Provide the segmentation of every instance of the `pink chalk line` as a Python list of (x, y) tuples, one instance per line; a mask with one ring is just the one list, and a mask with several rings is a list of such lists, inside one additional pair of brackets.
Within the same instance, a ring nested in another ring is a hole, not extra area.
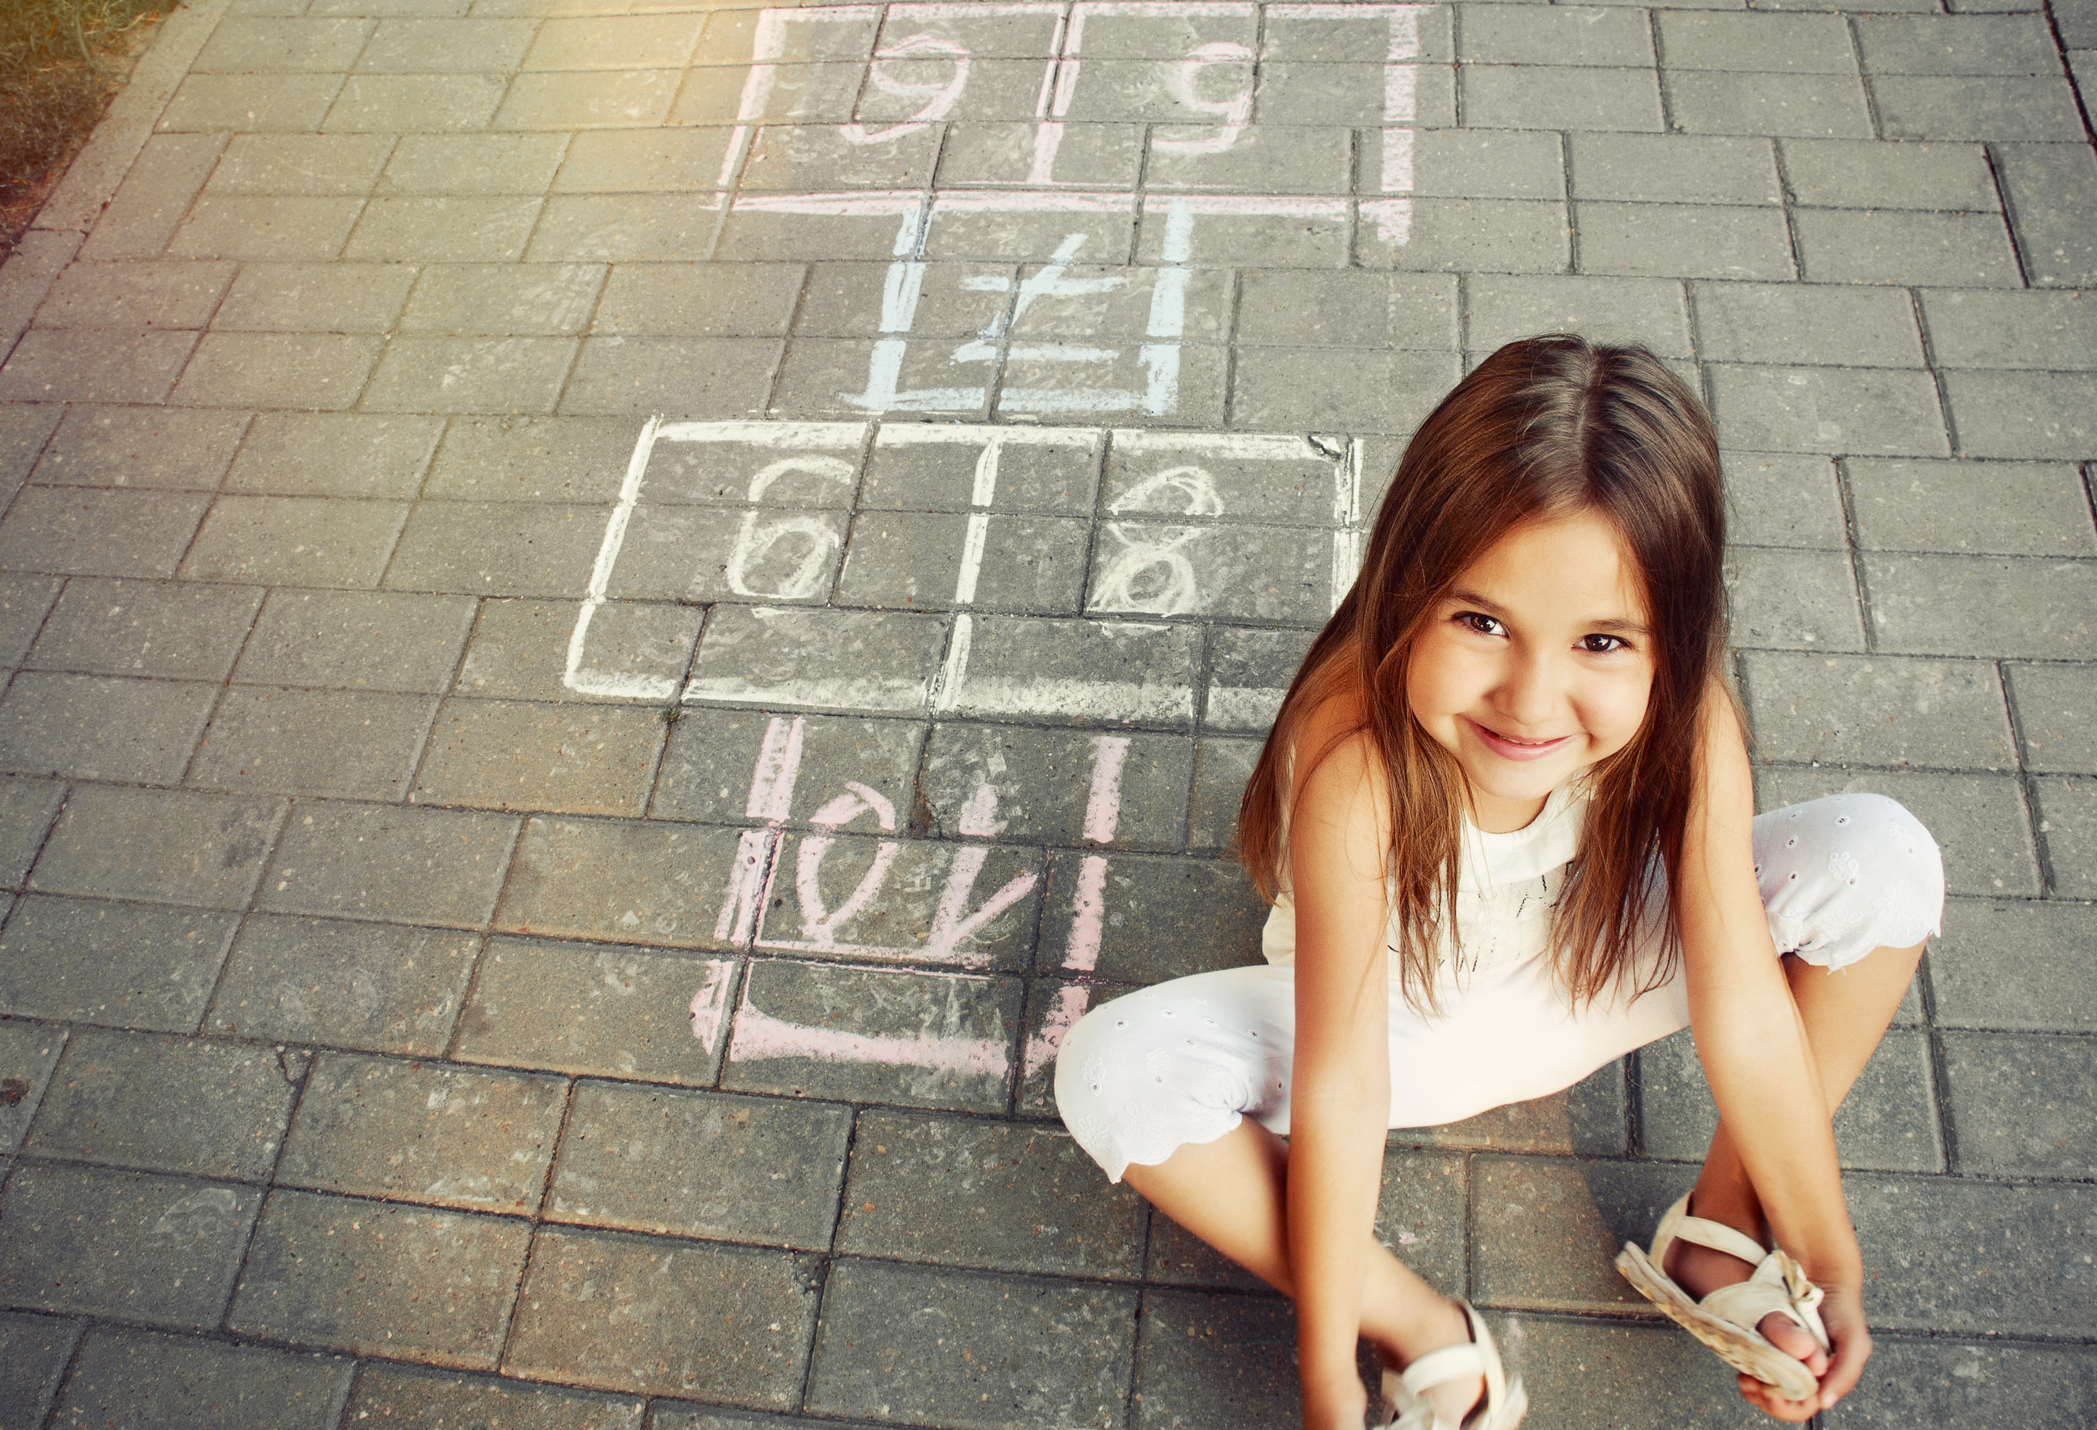
[(705, 980), (689, 1005), (694, 1038), (702, 1042), (709, 1056), (716, 1051), (727, 1006), (728, 995), (733, 985), (736, 963), (732, 960), (708, 960), (705, 964), (707, 971)]
[(785, 1058), (804, 1058), (821, 1062), (902, 1066), (1003, 1078), (1009, 1070), (1009, 1059), (1003, 1041), (950, 1037), (921, 1033), (913, 1037), (890, 1037), (785, 1023), (753, 1007), (746, 989), (737, 1011), (735, 1033), (729, 1052), (730, 1061), (741, 1062)]

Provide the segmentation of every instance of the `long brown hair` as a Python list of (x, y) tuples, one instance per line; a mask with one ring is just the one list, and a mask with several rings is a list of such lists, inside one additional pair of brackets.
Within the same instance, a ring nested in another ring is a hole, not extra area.
[[(1271, 899), (1286, 882), (1288, 805), (1317, 762), (1356, 731), (1368, 734), (1387, 778), (1392, 808), (1388, 877), (1397, 934), (1393, 952), (1403, 993), (1416, 1008), (1434, 1009), (1444, 921), (1451, 944), (1467, 786), (1458, 764), (1414, 719), (1406, 695), (1406, 669), (1414, 642), (1447, 590), (1495, 542), (1522, 523), (1592, 510), (1615, 526), (1645, 588), (1656, 671), (1643, 724), (1631, 743), (1584, 774), (1593, 789), (1578, 853), (1553, 916), (1552, 954), (1560, 981), (1577, 1004), (1590, 1002), (1631, 972), (1643, 931), (1661, 914), (1661, 957), (1634, 979), (1640, 992), (1666, 981), (1681, 953), (1674, 897), (1696, 763), (1699, 707), (1726, 648), (1723, 500), (1715, 432), (1697, 396), (1643, 347), (1598, 347), (1578, 337), (1555, 335), (1509, 343), (1460, 381), (1413, 435), (1379, 507), (1360, 576), (1312, 646), (1289, 691), (1242, 799), (1238, 850), (1261, 892)], [(1354, 715), (1319, 750), (1298, 749), (1313, 713), (1346, 697)]]

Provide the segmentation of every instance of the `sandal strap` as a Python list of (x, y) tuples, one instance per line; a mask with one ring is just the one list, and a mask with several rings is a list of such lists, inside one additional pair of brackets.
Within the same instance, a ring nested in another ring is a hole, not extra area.
[(1400, 1374), (1399, 1382), (1417, 1397), (1434, 1386), (1455, 1380), (1485, 1374), (1485, 1358), (1476, 1344), (1461, 1344), (1442, 1348), (1419, 1357)]
[(1808, 1280), (1801, 1266), (1780, 1249), (1769, 1252), (1748, 1280), (1716, 1290), (1699, 1303), (1701, 1309), (1752, 1332), (1770, 1314), (1780, 1314), (1813, 1336), (1824, 1350), (1832, 1347), (1818, 1309), (1824, 1298), (1824, 1290)]
[(1752, 1265), (1759, 1265), (1771, 1253), (1748, 1236), (1725, 1224), (1687, 1214), (1690, 1197), (1686, 1194), (1666, 1212), (1655, 1235), (1649, 1257), (1656, 1266), (1663, 1264), (1669, 1244), (1678, 1239), (1731, 1255)]

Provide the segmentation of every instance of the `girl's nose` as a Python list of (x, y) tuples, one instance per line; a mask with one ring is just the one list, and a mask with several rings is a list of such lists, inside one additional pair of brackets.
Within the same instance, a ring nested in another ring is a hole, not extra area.
[(1551, 724), (1558, 713), (1561, 700), (1560, 673), (1548, 655), (1537, 654), (1516, 657), (1501, 688), (1501, 707), (1509, 718), (1529, 730), (1539, 730)]

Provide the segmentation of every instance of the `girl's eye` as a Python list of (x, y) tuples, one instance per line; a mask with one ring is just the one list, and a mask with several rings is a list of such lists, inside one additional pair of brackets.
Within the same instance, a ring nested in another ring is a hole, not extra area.
[(1580, 648), (1588, 653), (1597, 654), (1613, 653), (1620, 650), (1628, 649), (1627, 643), (1618, 637), (1602, 634), (1590, 634), (1581, 638)]
[(1489, 635), (1498, 635), (1504, 633), (1504, 629), (1496, 619), (1478, 612), (1464, 612), (1456, 617), (1457, 622), (1480, 634)]

